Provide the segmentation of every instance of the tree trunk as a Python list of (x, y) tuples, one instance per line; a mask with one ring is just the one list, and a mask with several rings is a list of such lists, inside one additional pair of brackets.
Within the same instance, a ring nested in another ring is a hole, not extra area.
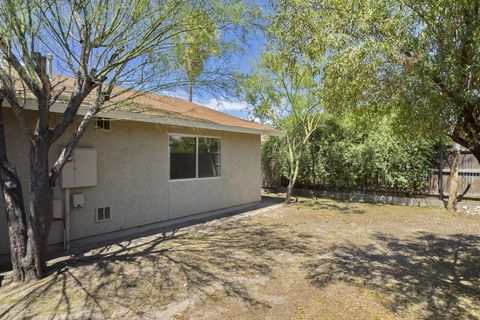
[(26, 264), (27, 260), (27, 226), (25, 216), (25, 211), (21, 184), (14, 168), (7, 163), (2, 163), (0, 172), (2, 187), (2, 192), (5, 206), (6, 220), (8, 228), (13, 275), (14, 281), (25, 281), (38, 278), (35, 268), (31, 268)]
[(447, 205), (447, 210), (455, 210), (456, 208), (458, 189), (458, 166), (460, 155), (460, 149), (459, 145), (455, 142), (453, 149), (453, 153), (452, 164), (450, 170), (450, 176), (449, 180), (450, 184), (449, 191), (449, 197)]
[(291, 196), (294, 185), (294, 184), (291, 179), (287, 187), (285, 203), (290, 204), (291, 202)]
[(287, 189), (285, 203), (290, 204), (291, 202), (291, 197), (296, 180), (298, 174), (299, 166), (299, 160), (295, 160), (291, 162), (290, 170), (289, 183), (287, 187)]
[(50, 184), (49, 177), (49, 171), (48, 156), (49, 144), (38, 141), (36, 145), (31, 147), (30, 154), (30, 222), (31, 230), (29, 230), (29, 246), (32, 252), (36, 266), (40, 272), (40, 278), (46, 266), (46, 252), (47, 244), (51, 223), (53, 216), (53, 189)]
[(14, 281), (27, 281), (37, 279), (41, 277), (41, 271), (37, 268), (37, 264), (32, 262), (32, 251), (29, 245), (29, 232), (27, 222), (23, 195), (22, 186), (15, 169), (10, 163), (7, 156), (6, 140), (4, 128), (3, 115), (3, 108), (0, 101), (0, 180), (5, 207), (6, 220), (8, 228), (11, 257), (11, 261)]
[(189, 101), (192, 102), (193, 100), (193, 81), (189, 81), (188, 91), (189, 93)]
[(311, 185), (312, 188), (316, 188), (316, 174), (315, 170), (316, 162), (316, 153), (312, 146), (310, 146), (311, 158), (311, 175), (310, 179)]
[(13, 166), (8, 161), (5, 150), (5, 138), (3, 130), (3, 122), (0, 121), (0, 179), (5, 206), (6, 219), (8, 227), (13, 275), (14, 281), (28, 281), (42, 278), (46, 267), (46, 248), (52, 219), (53, 205), (53, 189), (49, 186), (48, 167), (48, 145), (31, 146), (30, 183), (30, 214), (28, 224), (25, 208), (21, 183)]

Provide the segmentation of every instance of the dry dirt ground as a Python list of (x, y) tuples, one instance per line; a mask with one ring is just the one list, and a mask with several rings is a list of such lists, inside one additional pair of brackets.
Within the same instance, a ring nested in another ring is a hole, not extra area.
[(155, 319), (448, 319), (480, 319), (480, 217), (461, 214), (446, 214), (442, 209), (392, 206), (301, 199), (298, 203), (287, 206), (278, 205), (169, 232), (135, 238), (84, 251), (70, 257), (61, 257), (50, 262), (51, 274), (41, 282), (22, 285), (11, 284), (7, 273), (0, 288), (0, 319), (36, 318), (41, 319), (100, 319), (104, 318)]

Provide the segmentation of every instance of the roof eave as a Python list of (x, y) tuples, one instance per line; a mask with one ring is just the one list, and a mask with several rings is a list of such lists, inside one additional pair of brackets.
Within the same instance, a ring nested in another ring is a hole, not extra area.
[(128, 112), (114, 111), (110, 111), (103, 114), (106, 117), (114, 119), (135, 121), (177, 126), (178, 126), (223, 131), (263, 135), (276, 136), (285, 136), (283, 132), (275, 130), (265, 130), (220, 124), (211, 122), (191, 120), (192, 119), (185, 119), (174, 117), (169, 117), (157, 115), (146, 115), (139, 113), (137, 114)]
[[(269, 130), (265, 130), (227, 125), (210, 122), (185, 119), (174, 117), (169, 117), (157, 115), (147, 115), (139, 113), (111, 110), (101, 114), (111, 119), (135, 121), (168, 125), (214, 130), (232, 132), (263, 135), (273, 136), (277, 136), (281, 137), (286, 135), (284, 132), (273, 129)], [(51, 112), (58, 113), (63, 113), (67, 107), (66, 103), (56, 102), (50, 109)], [(24, 109), (36, 111), (37, 108), (33, 101), (27, 101)], [(89, 109), (85, 107), (81, 107), (78, 111), (77, 114), (81, 116), (85, 115)]]

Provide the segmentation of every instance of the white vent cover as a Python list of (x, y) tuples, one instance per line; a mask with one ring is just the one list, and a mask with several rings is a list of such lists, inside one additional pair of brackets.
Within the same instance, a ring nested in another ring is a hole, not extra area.
[(74, 193), (76, 194), (72, 194), (72, 207), (75, 208), (80, 208), (84, 207), (85, 203), (85, 198), (84, 193)]

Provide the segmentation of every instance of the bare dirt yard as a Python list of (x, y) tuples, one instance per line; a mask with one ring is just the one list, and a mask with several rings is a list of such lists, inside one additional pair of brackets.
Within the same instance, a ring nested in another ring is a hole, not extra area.
[(50, 261), (51, 275), (37, 283), (18, 285), (10, 283), (8, 272), (4, 275), (0, 289), (0, 319), (100, 319), (104, 318), (155, 319), (455, 319), (480, 319), (480, 217), (461, 214), (447, 214), (443, 209), (393, 206), (301, 199), (298, 203), (287, 206), (279, 205), (180, 229), (173, 232), (154, 234), (82, 251), (74, 255)]

